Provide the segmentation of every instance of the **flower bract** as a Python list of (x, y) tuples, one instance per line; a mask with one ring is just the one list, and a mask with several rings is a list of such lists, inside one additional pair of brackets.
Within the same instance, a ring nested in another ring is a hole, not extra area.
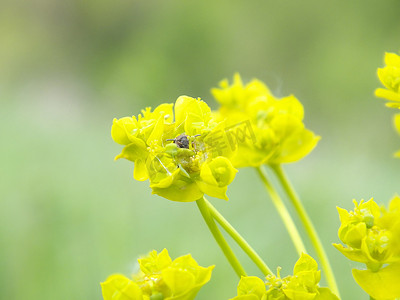
[(210, 280), (211, 274), (214, 266), (205, 268), (198, 265), (196, 261), (192, 258), (190, 254), (179, 257), (172, 261), (166, 249), (158, 253), (154, 249), (149, 255), (138, 260), (140, 267), (140, 272), (130, 278), (119, 274), (111, 275), (105, 282), (101, 283), (103, 296), (104, 300), (190, 300), (194, 299), (200, 288)]

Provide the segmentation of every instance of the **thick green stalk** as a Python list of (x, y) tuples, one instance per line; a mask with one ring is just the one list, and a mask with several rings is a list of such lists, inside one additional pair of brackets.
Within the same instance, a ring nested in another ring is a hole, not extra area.
[(304, 245), (300, 235), (289, 213), (282, 200), (270, 183), (267, 177), (265, 170), (261, 167), (255, 167), (260, 177), (263, 182), (266, 189), (269, 194), (271, 199), (281, 218), (294, 244), (299, 256), (303, 253), (307, 253)]
[(332, 292), (339, 296), (339, 292), (335, 278), (328, 258), (323, 246), (313, 224), (306, 211), (303, 205), (286, 175), (282, 169), (281, 165), (274, 165), (270, 167), (274, 170), (283, 188), (288, 196), (294, 207), (309, 237), (320, 261), (323, 270), (326, 276), (327, 282)]
[(265, 276), (269, 275), (273, 275), (273, 273), (267, 265), (251, 246), (247, 242), (234, 228), (218, 211), (212, 204), (205, 199), (205, 201), (208, 206), (210, 212), (212, 216), (221, 226), (235, 241), (248, 256), (262, 272)]
[(199, 209), (208, 227), (215, 239), (221, 249), (238, 276), (247, 276), (245, 271), (237, 258), (215, 223), (215, 222), (209, 210), (209, 208), (204, 198), (197, 200), (196, 202)]

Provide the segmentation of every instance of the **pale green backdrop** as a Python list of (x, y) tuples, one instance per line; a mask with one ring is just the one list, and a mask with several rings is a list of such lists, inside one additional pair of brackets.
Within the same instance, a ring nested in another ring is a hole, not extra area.
[[(385, 204), (395, 192), (399, 192), (400, 161), (391, 156), (400, 147), (400, 141), (391, 124), (393, 112), (383, 106), (384, 101), (375, 98), (372, 91), (379, 86), (375, 68), (382, 66), (384, 51), (400, 51), (400, 1), (394, 0), (316, 1), (263, 0), (247, 1), (174, 1), (170, 0), (140, 1), (110, 0), (62, 1), (40, 0), (21, 1), (3, 0), (0, 6), (0, 298), (22, 300), (101, 299), (100, 282), (113, 272), (132, 273), (137, 257), (153, 249), (168, 248), (173, 258), (191, 252), (201, 265), (216, 264), (212, 279), (200, 292), (198, 299), (228, 299), (236, 294), (237, 279), (207, 230), (194, 203), (174, 203), (150, 194), (147, 182), (134, 182), (132, 175), (133, 165), (126, 161), (112, 161), (121, 148), (111, 140), (110, 131), (113, 118), (136, 114), (144, 107), (172, 101), (183, 94), (202, 98), (215, 108), (209, 89), (238, 70), (246, 81), (256, 76), (266, 82), (277, 96), (295, 94), (305, 106), (305, 124), (323, 137), (316, 149), (302, 161), (285, 167), (303, 199), (327, 249), (344, 299), (367, 299), (367, 295), (356, 285), (351, 276), (351, 268), (363, 266), (347, 260), (330, 245), (337, 241), (339, 222), (335, 206), (352, 209), (351, 199), (372, 198)], [(288, 236), (253, 170), (245, 169), (240, 171), (228, 190), (229, 202), (216, 199), (211, 200), (258, 251), (272, 268), (283, 266), (283, 275), (290, 274), (297, 257)], [(249, 273), (260, 275), (251, 263), (239, 252)]]

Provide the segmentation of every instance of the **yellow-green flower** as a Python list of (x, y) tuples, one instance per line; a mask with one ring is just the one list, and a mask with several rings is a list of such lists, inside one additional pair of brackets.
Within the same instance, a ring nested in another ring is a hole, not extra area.
[(231, 159), (235, 167), (243, 167), (250, 166), (257, 167), (265, 163), (270, 164), (290, 163), (299, 160), (308, 154), (317, 144), (319, 137), (305, 127), (303, 123), (304, 112), (302, 104), (292, 95), (279, 99), (273, 96), (266, 85), (260, 81), (255, 79), (244, 86), (239, 74), (235, 74), (232, 86), (225, 80), (220, 83), (220, 88), (215, 88), (211, 90), (214, 97), (220, 104), (220, 108), (215, 114), (219, 120), (225, 120), (226, 124), (225, 133), (232, 147), (238, 148)]
[(310, 256), (303, 253), (296, 263), (292, 274), (281, 279), (280, 272), (280, 268), (278, 268), (277, 275), (268, 275), (266, 278), (266, 282), (264, 282), (259, 278), (251, 276), (247, 277), (242, 277), (237, 288), (238, 295), (231, 300), (301, 300), (337, 300), (338, 298), (327, 288), (322, 288), (318, 286), (320, 279), (320, 271), (318, 271), (318, 266), (315, 260)]
[(393, 299), (400, 296), (400, 289), (398, 283), (400, 280), (400, 197), (395, 195), (390, 202), (388, 210), (384, 207), (379, 207), (376, 202), (372, 199), (366, 202), (360, 201), (359, 205), (355, 200), (355, 206), (354, 211), (349, 212), (343, 208), (338, 208), (341, 223), (338, 234), (341, 240), (347, 247), (337, 244), (333, 244), (339, 251), (349, 259), (354, 261), (361, 262), (366, 264), (367, 270), (352, 269), (353, 276), (358, 284), (370, 295), (375, 299)]
[(339, 244), (333, 245), (348, 258), (352, 260), (365, 263), (370, 265), (373, 264), (378, 268), (384, 264), (400, 260), (400, 209), (396, 206), (400, 203), (400, 198), (397, 196), (391, 200), (389, 211), (383, 207), (379, 207), (377, 203), (371, 199), (365, 203), (362, 199), (359, 204), (354, 200), (355, 207), (354, 210), (349, 212), (343, 208), (338, 208), (341, 224), (338, 233), (340, 240), (349, 247), (346, 248)]
[(101, 283), (103, 296), (104, 300), (189, 300), (194, 299), (200, 288), (210, 280), (212, 271), (214, 266), (205, 268), (198, 265), (196, 261), (192, 258), (190, 254), (180, 257), (172, 261), (166, 249), (158, 253), (154, 250), (147, 256), (138, 260), (140, 267), (140, 273), (133, 276), (131, 279), (119, 274), (111, 275), (105, 282)]
[(171, 123), (173, 117), (172, 104), (160, 104), (152, 113), (150, 107), (146, 108), (138, 117), (126, 117), (119, 119), (114, 119), (111, 131), (111, 135), (115, 142), (125, 146), (122, 152), (114, 159), (124, 158), (135, 162), (134, 177), (137, 180), (143, 181), (148, 179), (148, 174), (146, 168), (146, 162), (149, 155), (148, 149), (152, 146), (153, 139), (152, 134), (155, 128), (156, 124), (161, 124), (166, 126)]
[(385, 57), (384, 61), (386, 66), (378, 69), (377, 73), (379, 78), (381, 82), (385, 87), (376, 89), (375, 94), (377, 97), (384, 98), (390, 101), (386, 104), (388, 107), (399, 108), (400, 110), (400, 56), (394, 53), (385, 53)]
[(157, 107), (153, 112), (148, 108), (138, 117), (115, 119), (111, 131), (113, 139), (118, 143), (126, 146), (115, 159), (124, 158), (135, 163), (134, 178), (138, 180), (144, 180), (149, 179), (153, 193), (174, 201), (180, 201), (185, 202), (199, 200), (204, 194), (228, 200), (226, 195), (227, 187), (233, 180), (237, 171), (228, 158), (233, 153), (228, 144), (227, 138), (223, 135), (225, 126), (223, 121), (218, 123), (214, 120), (211, 110), (206, 103), (199, 99), (182, 96), (177, 99), (175, 104), (163, 104)]

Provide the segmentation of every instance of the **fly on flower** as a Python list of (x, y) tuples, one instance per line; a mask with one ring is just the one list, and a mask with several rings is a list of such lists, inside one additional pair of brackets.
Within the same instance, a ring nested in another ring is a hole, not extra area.
[(173, 104), (162, 104), (153, 111), (149, 108), (142, 112), (138, 117), (115, 119), (111, 132), (114, 140), (126, 146), (115, 159), (124, 158), (135, 163), (134, 178), (138, 180), (149, 180), (153, 193), (174, 201), (188, 202), (200, 199), (204, 194), (228, 200), (226, 195), (227, 187), (233, 180), (237, 171), (233, 167), (229, 159), (232, 152), (228, 149), (224, 149), (214, 156), (212, 149), (206, 146), (209, 140), (213, 139), (224, 127), (224, 122), (216, 122), (212, 116), (211, 110), (204, 101), (186, 96), (182, 96), (177, 99), (173, 108)]
[[(183, 133), (174, 139), (168, 139), (165, 141), (173, 141), (178, 147), (179, 148), (184, 148), (189, 149), (190, 141), (190, 137), (188, 136), (184, 133)], [(196, 137), (201, 136), (201, 134), (198, 134), (193, 137)], [(192, 143), (193, 145), (193, 142)]]

